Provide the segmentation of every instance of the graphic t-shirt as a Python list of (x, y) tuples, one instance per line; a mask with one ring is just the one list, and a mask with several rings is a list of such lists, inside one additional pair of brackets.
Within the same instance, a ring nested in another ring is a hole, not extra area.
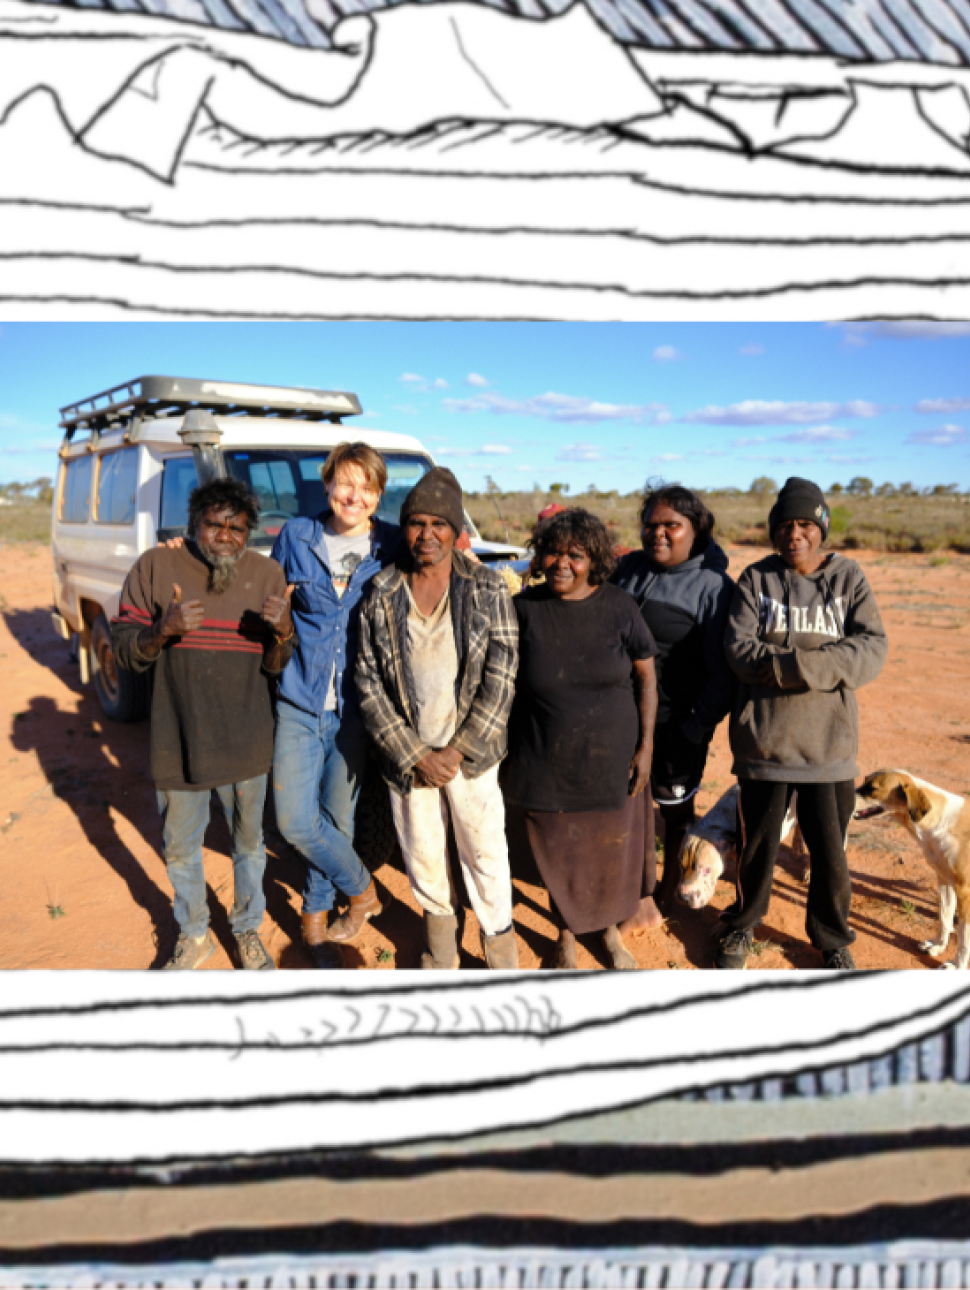
[[(328, 522), (323, 525), (323, 533), (334, 589), (339, 599), (343, 597), (355, 570), (371, 552), (373, 528), (357, 536), (340, 535), (333, 531)], [(324, 709), (332, 712), (337, 706), (335, 678), (336, 672), (335, 667), (331, 672)]]

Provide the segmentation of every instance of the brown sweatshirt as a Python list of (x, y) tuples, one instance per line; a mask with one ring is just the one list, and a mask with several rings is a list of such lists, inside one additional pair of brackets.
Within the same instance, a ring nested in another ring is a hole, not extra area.
[[(233, 583), (220, 595), (208, 590), (208, 568), (187, 544), (178, 550), (159, 548), (145, 553), (130, 571), (122, 593), (118, 617), (112, 621), (112, 636), (119, 665), (140, 673), (155, 666), (151, 721), (151, 769), (156, 788), (167, 790), (201, 790), (245, 781), (269, 772), (272, 760), (274, 725), (269, 678), (263, 658), (274, 637), (259, 615), (267, 596), (285, 594), (285, 576), (276, 561), (247, 549), (241, 556)], [(136, 639), (144, 628), (161, 619), (171, 601), (175, 584), (180, 585), (183, 603), (198, 598), (206, 608), (202, 628), (167, 642), (155, 661), (141, 656)], [(291, 646), (283, 646), (282, 663), (288, 661)]]

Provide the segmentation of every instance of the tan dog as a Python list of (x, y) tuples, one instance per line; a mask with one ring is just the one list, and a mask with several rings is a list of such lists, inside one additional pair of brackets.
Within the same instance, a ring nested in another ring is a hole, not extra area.
[(917, 841), (924, 857), (935, 873), (939, 886), (939, 924), (935, 938), (921, 943), (919, 948), (934, 958), (946, 951), (956, 912), (959, 916), (957, 955), (954, 961), (943, 963), (942, 967), (966, 970), (970, 964), (970, 803), (964, 798), (930, 784), (903, 771), (883, 770), (869, 776), (858, 791), (857, 799), (862, 799), (854, 818), (863, 819), (886, 813), (903, 825)]
[[(710, 903), (718, 881), (728, 863), (736, 863), (736, 820), (739, 788), (736, 784), (727, 790), (709, 811), (689, 829), (680, 851), (681, 877), (677, 896), (692, 909), (699, 909)], [(795, 816), (797, 796), (793, 794), (782, 828), (782, 840), (792, 833), (791, 848), (797, 857), (805, 853), (804, 842)], [(807, 864), (802, 879), (808, 882), (809, 872)]]

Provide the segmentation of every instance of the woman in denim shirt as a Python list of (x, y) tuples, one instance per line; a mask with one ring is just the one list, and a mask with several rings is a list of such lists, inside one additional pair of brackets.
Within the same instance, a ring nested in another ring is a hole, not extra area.
[[(302, 917), (303, 940), (316, 961), (323, 962), (318, 949), (326, 942), (351, 941), (382, 908), (373, 881), (352, 846), (355, 809), (369, 754), (369, 743), (359, 712), (355, 681), (360, 602), (372, 577), (392, 561), (399, 542), (399, 527), (374, 517), (387, 481), (387, 468), (381, 456), (367, 444), (343, 442), (332, 451), (321, 471), (330, 507), (315, 519), (296, 518), (285, 525), (271, 554), (281, 565), (292, 593), (291, 607), (298, 643), (280, 683), (273, 775), (277, 819), (282, 834), (307, 860)], [(337, 889), (349, 899), (348, 911), (328, 927)]]

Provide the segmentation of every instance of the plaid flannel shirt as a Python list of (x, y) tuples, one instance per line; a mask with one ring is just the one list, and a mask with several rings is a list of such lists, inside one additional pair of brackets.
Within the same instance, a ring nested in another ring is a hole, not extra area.
[[(453, 618), (458, 654), (457, 729), (450, 742), (464, 757), (463, 774), (475, 779), (502, 760), (507, 750), (507, 729), (518, 663), (518, 626), (508, 587), (498, 573), (454, 550), (451, 583)], [(376, 574), (363, 604), (356, 678), (363, 720), (377, 747), (383, 776), (394, 789), (406, 796), (413, 785), (413, 768), (431, 749), (417, 735), (406, 626), (409, 603), (404, 575), (396, 565)]]

